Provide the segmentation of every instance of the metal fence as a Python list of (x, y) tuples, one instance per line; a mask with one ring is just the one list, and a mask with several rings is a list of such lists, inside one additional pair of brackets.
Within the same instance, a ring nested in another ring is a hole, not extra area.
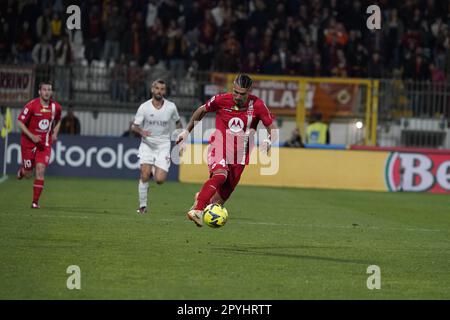
[[(46, 66), (35, 66), (35, 97), (37, 93), (37, 87), (40, 81), (49, 79), (54, 83), (55, 98), (66, 106), (72, 105), (78, 110), (93, 112), (95, 117), (95, 112), (124, 113), (133, 114), (140, 103), (150, 98), (151, 83), (158, 77), (168, 82), (168, 97), (176, 103), (181, 114), (187, 117), (191, 114), (193, 109), (205, 102), (211, 93), (207, 90), (212, 81), (212, 74), (187, 72), (181, 79), (164, 70), (146, 69), (118, 64), (110, 68), (101, 63), (93, 63), (89, 66), (52, 67)], [(377, 146), (416, 147), (450, 149), (450, 132), (449, 128), (450, 116), (450, 82), (410, 81), (399, 79), (382, 79), (380, 83), (378, 94), (377, 131)], [(335, 133), (344, 137), (336, 143), (362, 143), (364, 136), (364, 130), (353, 130), (353, 125), (349, 122), (364, 115), (366, 91), (360, 89), (361, 102), (355, 112), (354, 119), (344, 119), (338, 115), (331, 116), (331, 128), (347, 133)], [(296, 122), (292, 119), (283, 119), (289, 132), (283, 135), (289, 136), (294, 124), (288, 122)], [(128, 127), (128, 121), (119, 123), (121, 127)], [(100, 132), (110, 132), (99, 128)], [(122, 118), (130, 119), (130, 115)]]
[(398, 79), (390, 79), (380, 81), (378, 116), (378, 145), (385, 146), (416, 147), (450, 149), (449, 133), (450, 111), (450, 82), (415, 81)]
[(181, 112), (190, 111), (204, 101), (203, 87), (207, 82), (209, 74), (197, 73), (193, 74), (187, 73), (179, 83), (169, 71), (161, 70), (146, 70), (138, 66), (132, 67), (118, 64), (110, 68), (101, 63), (94, 63), (90, 66), (52, 67), (37, 67), (35, 72), (36, 76), (36, 86), (43, 80), (52, 80), (56, 99), (67, 105), (73, 105), (81, 109), (89, 109), (119, 111), (135, 110), (137, 104), (149, 99), (151, 95), (150, 88), (153, 81), (158, 78), (168, 81), (168, 96), (178, 105)]

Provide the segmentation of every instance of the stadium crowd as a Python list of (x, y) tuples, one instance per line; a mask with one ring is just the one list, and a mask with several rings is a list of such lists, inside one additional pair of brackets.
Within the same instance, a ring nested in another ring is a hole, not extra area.
[[(106, 66), (125, 65), (146, 70), (169, 71), (179, 79), (189, 71), (241, 71), (250, 73), (319, 76), (383, 78), (397, 76), (407, 79), (443, 81), (450, 76), (450, 5), (448, 1), (432, 0), (378, 1), (382, 14), (382, 30), (370, 30), (366, 28), (367, 7), (377, 1), (353, 0), (313, 0), (309, 1), (229, 0), (126, 0), (122, 1), (104, 0), (8, 0), (0, 8), (0, 62), (9, 64), (90, 65), (94, 61), (102, 61)], [(81, 8), (81, 30), (66, 32), (65, 21), (69, 15), (65, 13), (66, 7), (74, 4)]]

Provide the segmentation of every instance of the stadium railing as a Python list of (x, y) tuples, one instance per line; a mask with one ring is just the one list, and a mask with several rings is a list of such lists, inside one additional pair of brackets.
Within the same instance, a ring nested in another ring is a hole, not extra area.
[[(333, 130), (349, 137), (337, 142), (351, 145), (413, 147), (450, 149), (449, 133), (450, 107), (449, 94), (450, 82), (415, 81), (398, 79), (383, 79), (379, 80), (361, 79), (289, 77), (254, 75), (256, 93), (261, 96), (279, 119), (295, 122), (303, 133), (310, 115), (320, 112), (331, 125)], [(111, 68), (99, 62), (86, 66), (33, 66), (34, 84), (32, 96), (37, 96), (37, 86), (41, 80), (52, 80), (54, 84), (55, 96), (62, 104), (74, 106), (78, 110), (85, 110), (96, 112), (135, 113), (137, 104), (151, 97), (150, 83), (158, 77), (167, 80), (169, 98), (176, 103), (181, 113), (188, 117), (195, 107), (199, 106), (211, 96), (226, 89), (234, 75), (209, 72), (186, 72), (180, 83), (167, 70), (145, 70), (140, 67), (117, 65)], [(4, 99), (9, 96), (1, 94), (0, 106), (23, 107), (23, 99)], [(358, 121), (363, 125), (363, 129), (354, 129)], [(256, 86), (264, 82), (265, 88)], [(101, 129), (97, 132), (108, 132)], [(294, 94), (286, 94), (289, 90)]]

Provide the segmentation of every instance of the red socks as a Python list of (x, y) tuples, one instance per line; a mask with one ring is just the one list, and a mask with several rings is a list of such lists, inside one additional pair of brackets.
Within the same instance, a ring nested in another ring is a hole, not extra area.
[(195, 210), (202, 210), (208, 205), (210, 200), (214, 194), (215, 194), (217, 189), (226, 181), (227, 177), (224, 173), (217, 173), (212, 176), (209, 180), (205, 182), (197, 198), (197, 203), (195, 207)]
[(44, 180), (41, 180), (35, 179), (33, 187), (33, 201), (34, 203), (38, 203), (41, 193), (44, 187)]

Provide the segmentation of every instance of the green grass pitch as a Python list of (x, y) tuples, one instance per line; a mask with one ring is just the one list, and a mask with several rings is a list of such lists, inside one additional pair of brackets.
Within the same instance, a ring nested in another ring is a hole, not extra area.
[[(430, 194), (362, 192), (239, 186), (226, 206), (230, 215), (227, 225), (221, 229), (199, 228), (185, 218), (185, 212), (192, 205), (193, 197), (200, 185), (169, 182), (159, 187), (152, 183), (150, 192), (151, 212), (143, 216), (137, 215), (137, 181), (124, 180), (61, 178), (47, 177), (40, 210), (29, 210), (33, 181), (17, 181), (11, 177), (0, 185), (0, 299), (296, 299), (450, 299), (450, 197)], [(81, 271), (81, 290), (69, 290), (66, 286), (69, 265), (78, 265)], [(379, 265), (381, 273), (381, 289), (369, 290), (366, 285), (369, 265)]]

